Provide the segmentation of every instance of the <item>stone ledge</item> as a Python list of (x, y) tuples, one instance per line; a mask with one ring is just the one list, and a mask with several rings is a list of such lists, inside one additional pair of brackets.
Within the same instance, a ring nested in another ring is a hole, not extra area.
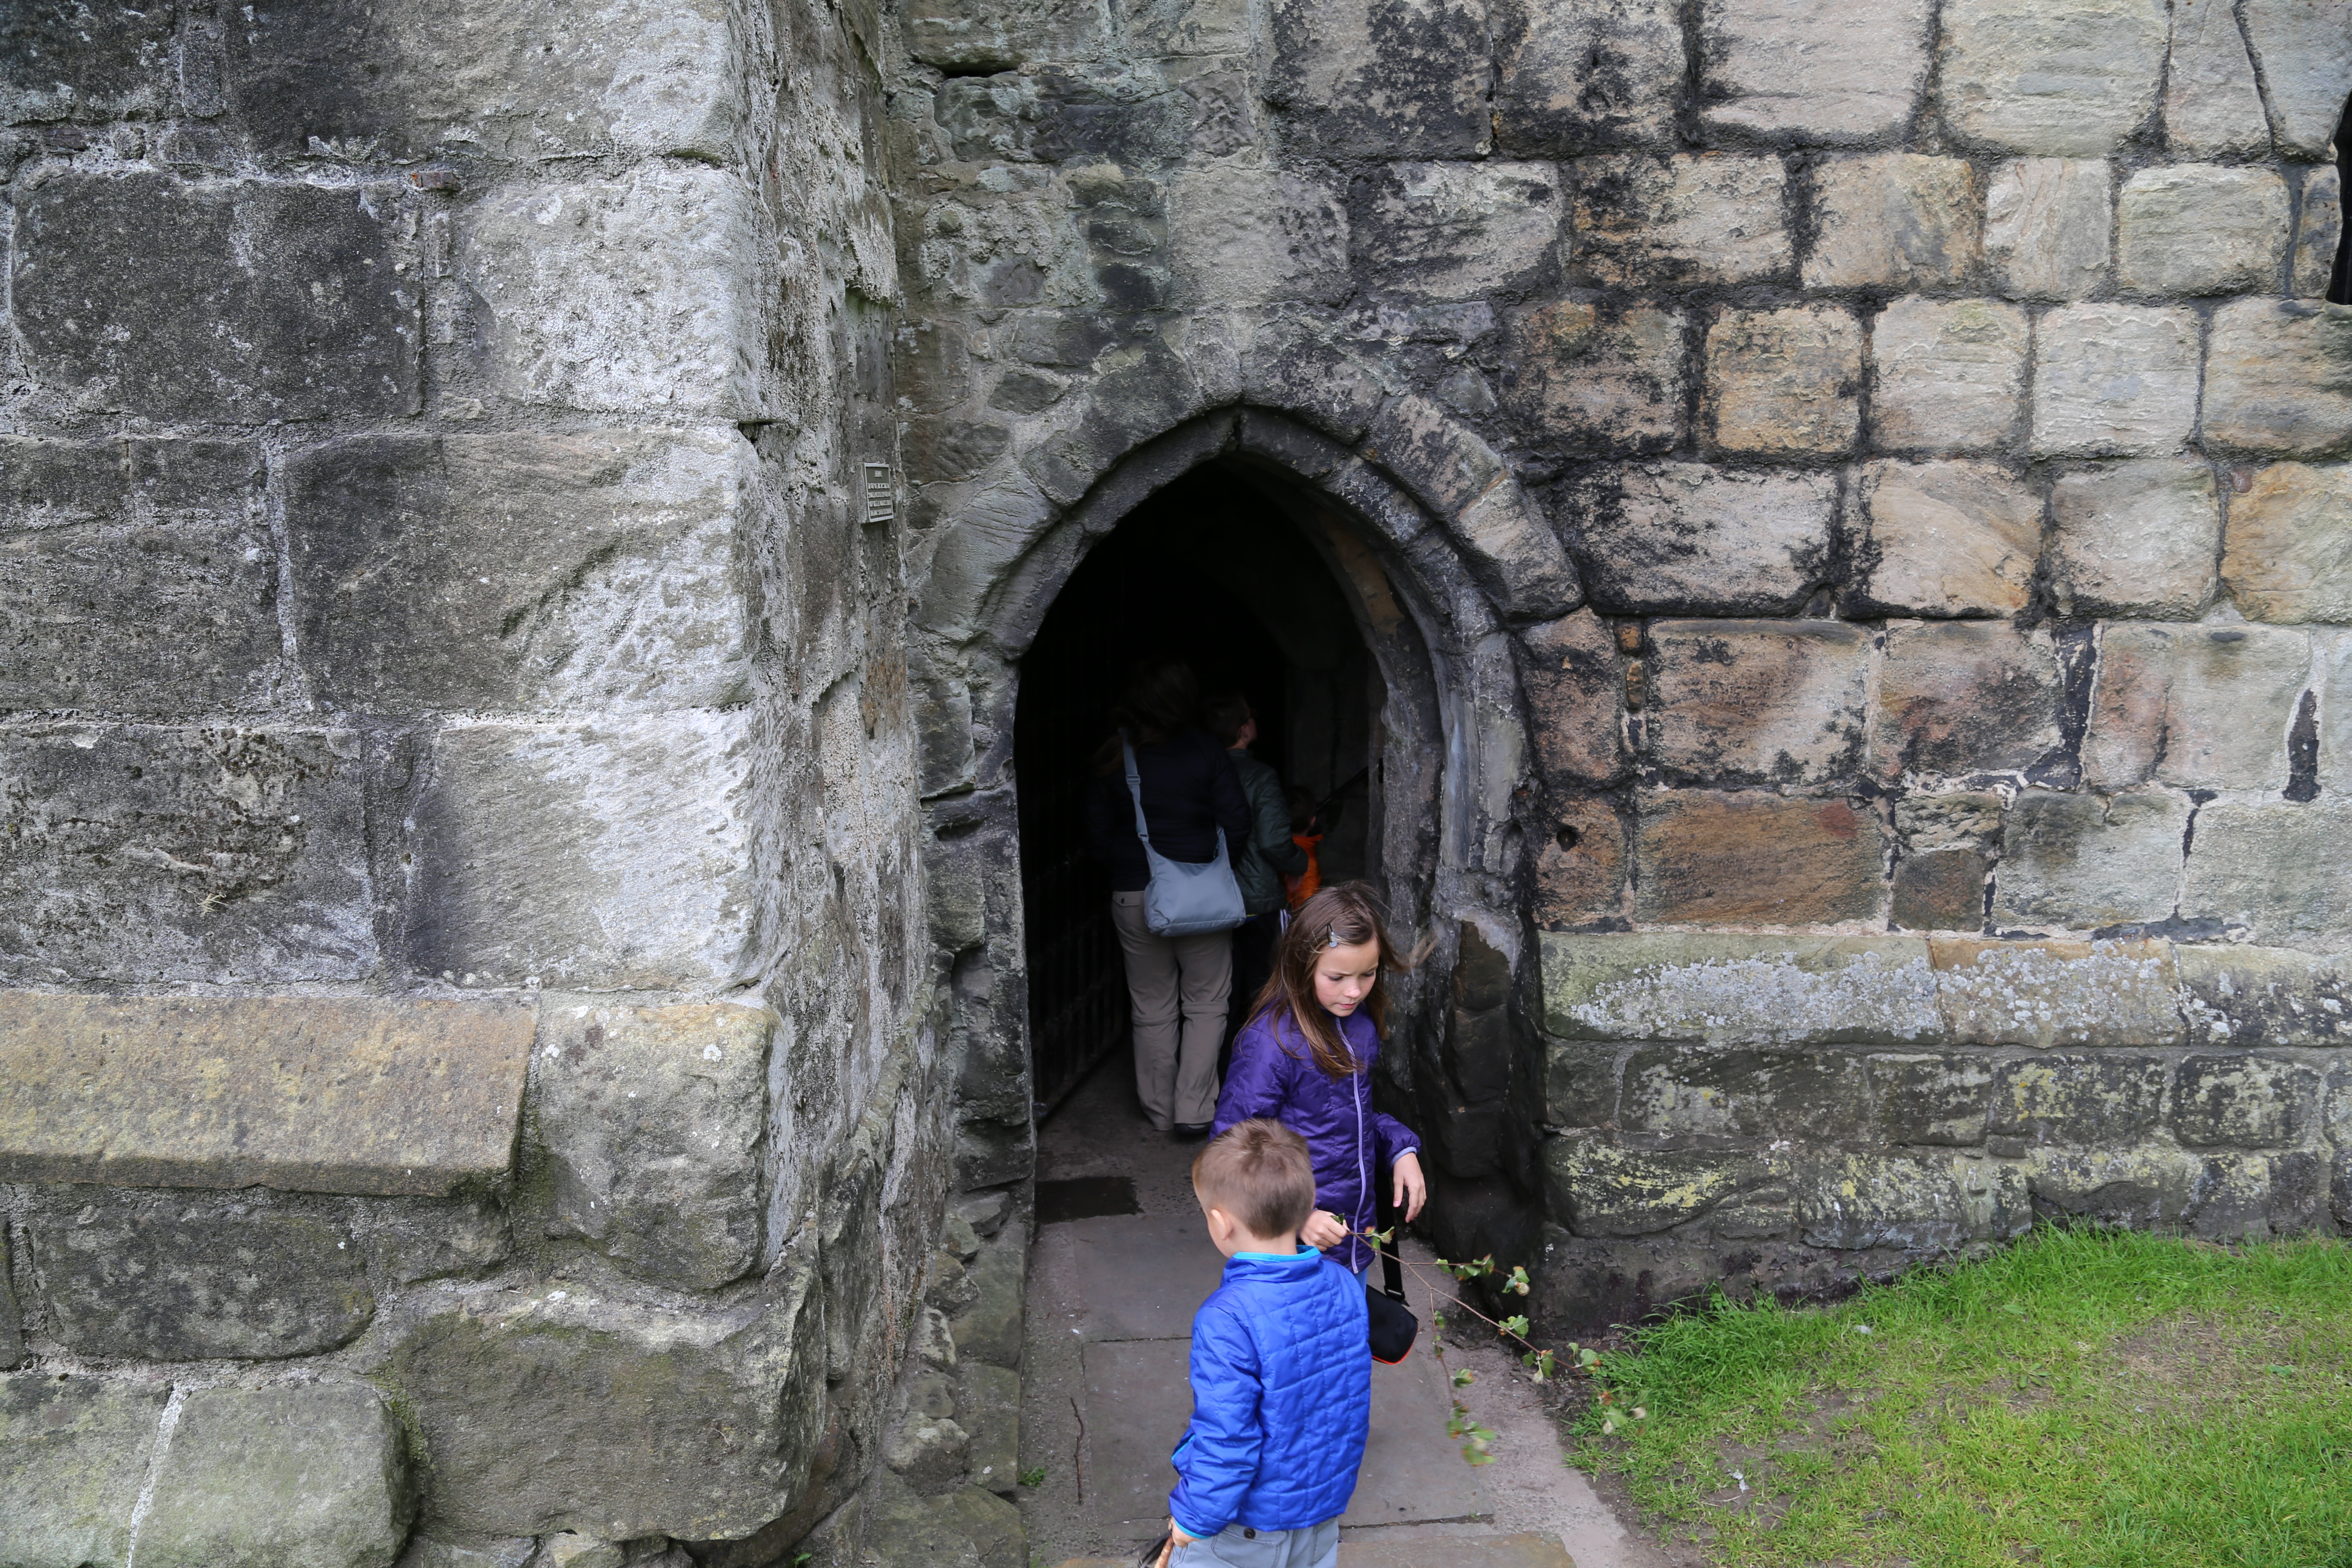
[(504, 1175), (511, 1164), (537, 1007), (525, 1001), (272, 997), (110, 997), (0, 991), (0, 1180), (150, 1186), (246, 1187), (380, 1195), (442, 1194)]

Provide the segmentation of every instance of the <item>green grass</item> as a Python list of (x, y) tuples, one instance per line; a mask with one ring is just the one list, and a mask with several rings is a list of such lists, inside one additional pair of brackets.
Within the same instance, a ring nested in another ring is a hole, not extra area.
[(1576, 1463), (1617, 1473), (1666, 1535), (1700, 1541), (1709, 1560), (1726, 1564), (1908, 1564), (1941, 1568), (2032, 1563), (2049, 1568), (2352, 1568), (2352, 1246), (2323, 1239), (2231, 1248), (2133, 1234), (2047, 1229), (1983, 1262), (1919, 1272), (1825, 1310), (1717, 1304), (1640, 1331), (1633, 1351), (1603, 1359), (1601, 1376), (1652, 1412), (1626, 1436), (1581, 1435)]

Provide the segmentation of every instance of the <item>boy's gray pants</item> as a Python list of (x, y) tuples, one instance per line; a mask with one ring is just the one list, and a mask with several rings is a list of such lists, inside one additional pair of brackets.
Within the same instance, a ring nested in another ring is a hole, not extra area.
[(1336, 1568), (1339, 1536), (1337, 1519), (1309, 1527), (1286, 1531), (1255, 1531), (1233, 1523), (1214, 1537), (1180, 1545), (1171, 1556), (1169, 1568)]

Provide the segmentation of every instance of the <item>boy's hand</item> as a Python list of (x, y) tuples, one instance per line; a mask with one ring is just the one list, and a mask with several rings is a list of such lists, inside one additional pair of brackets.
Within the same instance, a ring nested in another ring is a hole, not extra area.
[(1392, 1201), (1394, 1206), (1402, 1211), (1404, 1219), (1409, 1222), (1417, 1217), (1424, 1204), (1427, 1193), (1426, 1183), (1416, 1154), (1409, 1152), (1399, 1157), (1393, 1166), (1394, 1194)]
[(1190, 1543), (1196, 1538), (1190, 1537), (1175, 1521), (1171, 1516), (1169, 1522), (1169, 1539), (1156, 1563), (1156, 1568), (1167, 1568), (1176, 1546)]
[(1349, 1233), (1346, 1225), (1328, 1211), (1317, 1209), (1300, 1231), (1300, 1239), (1306, 1245), (1318, 1250), (1328, 1250), (1344, 1242)]

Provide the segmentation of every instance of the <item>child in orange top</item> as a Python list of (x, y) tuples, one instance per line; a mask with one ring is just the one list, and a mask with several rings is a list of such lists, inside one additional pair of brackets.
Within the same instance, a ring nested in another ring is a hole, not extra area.
[(1317, 801), (1312, 793), (1302, 786), (1292, 785), (1287, 792), (1291, 818), (1292, 842), (1306, 853), (1308, 861), (1305, 872), (1285, 876), (1289, 908), (1295, 911), (1320, 889), (1319, 844), (1324, 833), (1316, 814)]

